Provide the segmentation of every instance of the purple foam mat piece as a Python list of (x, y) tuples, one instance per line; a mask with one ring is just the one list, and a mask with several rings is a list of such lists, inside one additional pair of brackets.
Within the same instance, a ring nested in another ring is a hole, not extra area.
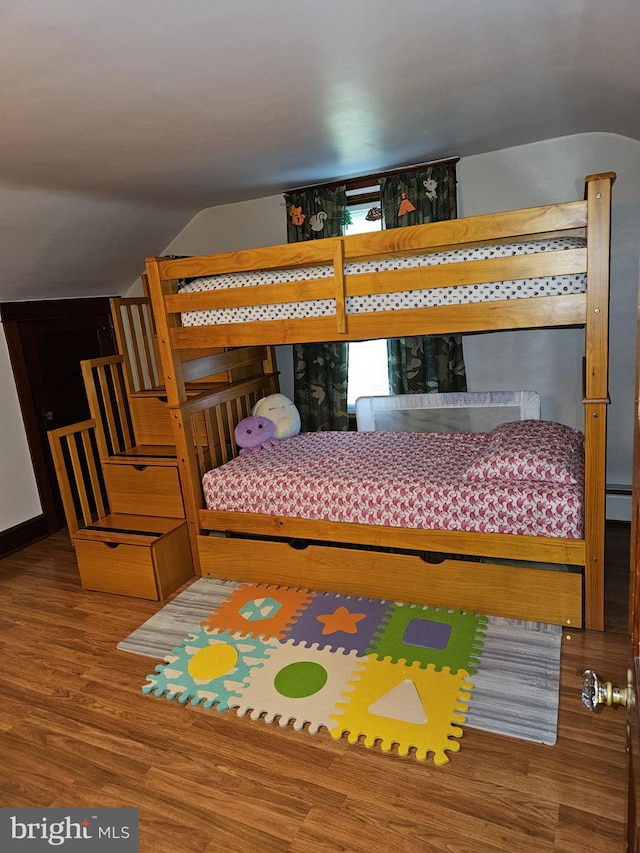
[(389, 602), (319, 592), (287, 633), (285, 639), (310, 644), (317, 643), (320, 648), (327, 647), (334, 649), (342, 648), (346, 651), (354, 650), (363, 655), (370, 644), (373, 634), (379, 627), (380, 621), (393, 605)]

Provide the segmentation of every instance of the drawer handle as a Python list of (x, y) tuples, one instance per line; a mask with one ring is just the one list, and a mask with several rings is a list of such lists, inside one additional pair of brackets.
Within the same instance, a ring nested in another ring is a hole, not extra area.
[(134, 469), (138, 471), (144, 471), (149, 466), (145, 465), (133, 465)]
[(164, 403), (166, 404), (168, 401), (168, 397), (166, 396), (157, 396), (156, 398), (159, 402)]
[(102, 544), (111, 549), (115, 549), (119, 547), (123, 543), (118, 543), (106, 542)]

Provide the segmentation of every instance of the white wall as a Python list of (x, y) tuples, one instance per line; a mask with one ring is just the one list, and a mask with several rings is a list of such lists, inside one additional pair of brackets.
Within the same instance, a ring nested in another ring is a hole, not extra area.
[[(611, 259), (610, 338), (610, 396), (608, 440), (608, 483), (631, 484), (631, 475), (635, 364), (636, 319), (638, 302), (640, 227), (640, 142), (609, 134), (586, 134), (553, 140), (468, 158), (459, 163), (460, 215), (467, 216), (582, 197), (584, 175), (613, 170), (618, 176), (613, 188)], [(583, 335), (581, 330), (553, 330), (469, 336), (465, 339), (464, 348), (469, 385), (472, 390), (534, 389), (541, 393), (543, 417), (582, 427), (580, 357), (583, 350)], [(499, 343), (498, 358), (494, 357)]]
[[(614, 189), (612, 248), (610, 409), (608, 480), (613, 483), (630, 484), (631, 474), (638, 276), (638, 250), (640, 234), (640, 142), (609, 134), (581, 134), (464, 158), (459, 165), (460, 215), (471, 215), (582, 197), (584, 176), (592, 172), (615, 171), (619, 174)], [(550, 330), (546, 332), (518, 332), (466, 337), (465, 354), (470, 390), (535, 388), (542, 396), (543, 416), (580, 426), (581, 420), (579, 354), (582, 350), (582, 333), (572, 330)], [(144, 254), (197, 254), (263, 246), (286, 241), (286, 215), (281, 195), (200, 211), (164, 249), (149, 244)], [(0, 335), (0, 424), (3, 452), (0, 456), (0, 532), (40, 514), (40, 508), (4, 337)], [(289, 350), (281, 347), (282, 391), (292, 397)]]
[(9, 359), (4, 329), (0, 333), (0, 398), (2, 402), (0, 409), (0, 436), (3, 450), (0, 454), (0, 531), (4, 531), (41, 514), (41, 507), (19, 405), (16, 388)]
[(162, 254), (192, 255), (213, 253), (274, 245), (286, 242), (286, 212), (282, 194), (244, 202), (205, 209), (196, 215), (178, 235), (171, 241)]

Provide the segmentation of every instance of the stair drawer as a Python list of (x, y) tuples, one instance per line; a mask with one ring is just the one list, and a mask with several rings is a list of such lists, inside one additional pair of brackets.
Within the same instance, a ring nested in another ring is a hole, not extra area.
[(184, 518), (185, 514), (177, 466), (143, 465), (113, 463), (108, 460), (102, 464), (111, 511), (115, 513)]
[[(175, 440), (166, 396), (156, 394), (149, 391), (141, 391), (130, 395), (129, 399), (130, 409), (136, 443), (142, 445), (175, 445)], [(203, 417), (200, 413), (197, 418), (197, 431), (199, 444), (206, 444), (206, 434)], [(197, 392), (187, 392), (187, 398), (194, 396)]]
[(75, 546), (82, 587), (86, 589), (119, 594), (154, 600), (158, 600), (159, 596), (153, 562), (153, 552), (151, 547), (137, 546), (100, 542), (90, 542), (76, 541)]
[[(162, 600), (182, 585), (194, 575), (186, 523), (178, 524), (173, 529), (139, 545), (114, 541), (101, 541), (85, 539), (81, 530), (74, 540), (81, 582), (84, 589), (123, 595), (152, 600)], [(123, 538), (130, 540), (132, 534), (123, 534)]]

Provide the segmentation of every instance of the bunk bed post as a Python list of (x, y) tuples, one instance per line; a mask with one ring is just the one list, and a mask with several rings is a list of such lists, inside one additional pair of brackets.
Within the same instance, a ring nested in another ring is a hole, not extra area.
[(179, 324), (179, 320), (166, 312), (164, 302), (164, 286), (160, 275), (158, 258), (147, 258), (146, 263), (148, 284), (157, 335), (157, 347), (159, 352), (167, 397), (169, 406), (175, 406), (185, 402), (187, 398), (184, 376), (182, 370), (182, 362), (179, 351), (172, 348), (170, 338), (170, 328)]
[(608, 392), (609, 286), (611, 188), (616, 176), (613, 172), (587, 176), (586, 184), (588, 244), (587, 253), (587, 271), (588, 279), (585, 332), (584, 414), (584, 430), (586, 446), (589, 450), (585, 460), (585, 501), (584, 524), (585, 550), (585, 628), (595, 630), (604, 630), (604, 580), (606, 489), (606, 448)]
[(183, 412), (182, 407), (169, 405), (169, 409), (173, 428), (182, 491), (185, 509), (185, 513), (194, 566), (194, 571), (197, 576), (202, 575), (198, 545), (199, 525), (199, 511), (204, 508), (204, 505), (197, 461), (196, 444), (197, 438), (191, 417)]
[(146, 279), (157, 335), (157, 345), (174, 435), (177, 458), (195, 574), (201, 575), (197, 538), (199, 533), (198, 520), (199, 510), (203, 508), (200, 484), (195, 482), (198, 469), (195, 445), (195, 437), (190, 417), (185, 417), (181, 407), (187, 400), (186, 386), (180, 352), (172, 348), (170, 338), (170, 327), (179, 324), (179, 320), (165, 311), (164, 299), (165, 293), (164, 288), (169, 286), (161, 280), (158, 258), (146, 258)]

